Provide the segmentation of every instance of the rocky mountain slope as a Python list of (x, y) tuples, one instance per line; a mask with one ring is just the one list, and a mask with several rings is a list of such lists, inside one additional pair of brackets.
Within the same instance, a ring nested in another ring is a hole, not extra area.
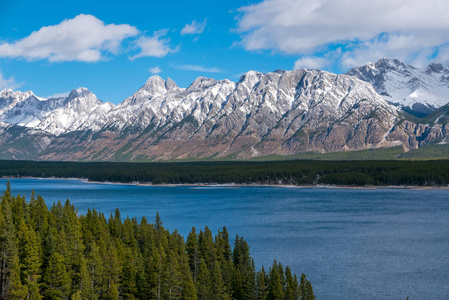
[(347, 75), (354, 76), (362, 80), (372, 83), (376, 91), (388, 101), (397, 104), (407, 111), (413, 114), (421, 117), (429, 114), (449, 102), (449, 67), (445, 67), (441, 64), (433, 63), (424, 68), (419, 68), (405, 64), (395, 59), (390, 59), (384, 58), (374, 63), (368, 63), (360, 67), (354, 68), (347, 72)]
[(0, 158), (8, 159), (69, 160), (155, 160), (201, 158), (238, 158), (242, 159), (273, 154), (286, 155), (309, 151), (326, 152), (367, 149), (402, 145), (406, 151), (429, 143), (445, 141), (447, 134), (446, 123), (436, 120), (428, 123), (407, 119), (402, 110), (384, 99), (371, 83), (349, 75), (338, 75), (323, 71), (302, 69), (293, 71), (277, 71), (265, 74), (252, 71), (246, 73), (236, 82), (199, 77), (187, 88), (180, 88), (170, 79), (164, 80), (158, 76), (150, 77), (141, 89), (118, 105), (100, 102), (91, 92), (84, 88), (74, 89), (67, 98), (42, 99), (29, 92), (24, 93), (5, 90), (0, 93)]

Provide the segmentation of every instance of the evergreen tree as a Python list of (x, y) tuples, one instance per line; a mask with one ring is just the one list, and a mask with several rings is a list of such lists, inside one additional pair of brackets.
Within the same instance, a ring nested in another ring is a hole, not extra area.
[(26, 296), (28, 292), (28, 290), (26, 286), (22, 284), (20, 277), (20, 274), (19, 259), (17, 255), (14, 255), (12, 261), (12, 265), (11, 272), (9, 280), (9, 284), (6, 299), (15, 299), (13, 300), (25, 299)]
[(40, 297), (39, 292), (40, 266), (41, 266), (40, 256), (40, 244), (34, 230), (27, 227), (22, 219), (19, 226), (19, 246), (20, 250), (19, 253), (19, 257), (22, 262), (20, 267), (22, 280), (26, 284), (28, 292), (27, 298), (32, 298), (37, 299)]
[(302, 300), (314, 300), (315, 298), (311, 284), (306, 278), (306, 275), (302, 273), (300, 281), (301, 297)]
[(114, 283), (112, 283), (109, 288), (108, 291), (107, 298), (105, 299), (110, 300), (117, 300), (119, 299), (119, 295), (117, 285)]
[(131, 249), (127, 249), (125, 253), (121, 275), (120, 283), (122, 288), (121, 292), (121, 296), (125, 299), (134, 299), (137, 292), (136, 281), (137, 269), (135, 263), (135, 257), (131, 251)]
[(226, 300), (230, 299), (228, 294), (227, 293), (224, 281), (223, 280), (220, 268), (217, 262), (214, 266), (213, 270), (211, 272), (211, 282), (213, 299), (220, 300)]
[(268, 295), (267, 299), (272, 300), (276, 300), (283, 299), (284, 297), (284, 289), (282, 284), (280, 275), (278, 265), (275, 261), (269, 273), (268, 291)]
[(205, 262), (201, 257), (198, 273), (196, 285), (197, 295), (199, 300), (204, 300), (213, 299), (212, 289), (211, 284), (212, 286), (211, 278)]
[(196, 300), (197, 298), (197, 291), (194, 284), (190, 270), (190, 267), (188, 261), (187, 255), (184, 255), (184, 257), (181, 257), (181, 261), (182, 283), (182, 292), (181, 299), (186, 300)]
[(66, 271), (65, 266), (64, 260), (63, 256), (56, 252), (50, 259), (49, 264), (44, 274), (43, 279), (43, 284), (45, 292), (46, 299), (67, 299), (69, 295), (70, 291), (70, 278)]
[[(243, 238), (236, 235), (236, 239), (232, 256), (234, 265), (237, 273), (240, 275), (236, 277), (233, 285), (235, 293), (237, 288), (237, 290), (242, 290), (241, 299), (251, 299), (255, 298), (255, 268), (254, 263), (250, 256), (249, 247), (247, 243)], [(241, 288), (236, 286), (241, 283)]]
[(186, 247), (188, 255), (189, 261), (190, 269), (193, 275), (193, 281), (196, 282), (197, 275), (198, 271), (199, 261), (198, 240), (195, 227), (192, 227), (192, 229), (188, 236), (186, 244)]
[(80, 272), (79, 277), (80, 275), (79, 289), (81, 297), (81, 299), (90, 299), (94, 300), (99, 298), (98, 297), (95, 293), (95, 291), (92, 284), (87, 265), (86, 260), (84, 257), (81, 259), (80, 266)]
[(82, 300), (81, 291), (79, 290), (74, 293), (72, 295), (70, 299), (73, 300)]
[(15, 266), (15, 256), (17, 255), (16, 234), (13, 222), (13, 216), (11, 208), (11, 187), (9, 181), (7, 181), (7, 187), (2, 197), (1, 205), (0, 228), (0, 299), (7, 299), (8, 290), (10, 285), (11, 275)]
[(284, 299), (287, 300), (295, 300), (295, 285), (294, 280), (289, 267), (287, 266), (285, 270), (285, 274), (286, 282)]
[(257, 272), (256, 277), (256, 299), (259, 300), (263, 300), (267, 299), (268, 293), (268, 276), (263, 266), (262, 269)]

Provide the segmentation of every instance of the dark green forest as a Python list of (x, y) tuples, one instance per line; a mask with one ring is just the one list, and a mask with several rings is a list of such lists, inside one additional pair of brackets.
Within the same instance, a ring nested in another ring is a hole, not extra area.
[(186, 240), (176, 231), (170, 232), (164, 228), (158, 213), (152, 225), (144, 217), (139, 222), (134, 218), (122, 218), (118, 209), (107, 218), (100, 212), (91, 209), (84, 215), (78, 215), (77, 209), (67, 200), (64, 204), (57, 202), (49, 210), (42, 197), (32, 194), (28, 202), (20, 195), (12, 196), (9, 181), (0, 203), (0, 299), (200, 299), (300, 299), (307, 300), (315, 298), (311, 284), (303, 273), (299, 279), (290, 269), (275, 261), (269, 269), (256, 270), (254, 261), (251, 257), (249, 243), (237, 235), (231, 244), (229, 234), (224, 226), (215, 236), (207, 226), (198, 232), (193, 228)]
[(294, 160), (290, 161), (268, 161), (178, 162), (131, 163), (109, 162), (48, 162), (26, 161), (0, 161), (0, 177), (37, 177), (84, 178), (92, 181), (129, 183), (134, 182), (160, 184), (209, 184), (213, 183), (222, 184), (230, 183), (243, 184), (259, 184), (312, 185), (323, 184), (353, 186), (376, 185), (406, 185), (429, 186), (445, 186), (449, 184), (449, 160), (415, 161), (374, 160), (368, 161), (327, 161)]

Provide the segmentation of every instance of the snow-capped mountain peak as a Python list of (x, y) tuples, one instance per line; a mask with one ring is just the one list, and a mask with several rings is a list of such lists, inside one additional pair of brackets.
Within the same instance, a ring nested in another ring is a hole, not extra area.
[(20, 91), (15, 91), (11, 89), (5, 89), (1, 91), (0, 92), (0, 99), (11, 99), (17, 102), (20, 102), (26, 99), (31, 97), (35, 97), (37, 98), (33, 92), (31, 91), (22, 92)]
[(69, 99), (73, 99), (81, 97), (91, 97), (92, 95), (95, 97), (96, 97), (93, 93), (86, 88), (84, 87), (78, 87), (77, 89), (73, 89), (70, 93), (67, 98)]
[[(28, 99), (41, 100), (31, 91), (22, 92), (20, 91), (14, 91), (11, 89), (5, 89), (0, 92), (0, 115), (2, 114), (7, 111), (13, 108), (18, 104)], [(0, 120), (2, 119), (1, 116), (0, 116)]]
[(0, 116), (0, 120), (7, 123), (44, 130), (55, 135), (59, 135), (65, 132), (70, 131), (89, 126), (93, 123), (97, 122), (99, 118), (104, 118), (105, 113), (112, 109), (114, 105), (110, 103), (103, 103), (91, 92), (86, 88), (82, 88), (73, 89), (67, 98), (56, 98), (44, 100), (39, 99), (31, 92), (14, 92), (8, 91), (0, 93), (0, 100), (5, 99), (4, 95), (11, 97), (14, 96), (17, 100), (4, 108)]
[(147, 95), (152, 97), (157, 96), (164, 95), (167, 91), (166, 83), (164, 79), (157, 75), (154, 75), (149, 78), (146, 82), (144, 86), (139, 90), (147, 92)]
[(347, 74), (368, 82), (372, 83), (377, 92), (390, 102), (395, 103), (406, 110), (418, 115), (425, 115), (448, 103), (449, 101), (449, 68), (437, 63), (433, 63), (424, 68), (417, 68), (413, 66), (405, 64), (396, 59), (391, 59), (383, 58), (375, 63), (369, 63), (362, 66), (351, 69)]

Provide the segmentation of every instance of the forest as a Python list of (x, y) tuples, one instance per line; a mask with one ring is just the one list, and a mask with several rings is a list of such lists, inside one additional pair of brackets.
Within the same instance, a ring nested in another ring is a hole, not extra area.
[(232, 243), (226, 226), (214, 235), (207, 226), (198, 232), (193, 227), (186, 240), (176, 231), (170, 232), (164, 228), (159, 213), (151, 225), (144, 216), (139, 222), (134, 218), (123, 218), (118, 209), (107, 218), (104, 214), (95, 210), (88, 210), (85, 215), (79, 215), (77, 209), (68, 201), (55, 203), (48, 209), (43, 198), (32, 194), (28, 202), (23, 196), (11, 194), (11, 187), (9, 181), (0, 201), (0, 299), (115, 299), (265, 299), (306, 300), (315, 299), (312, 286), (303, 273), (299, 279), (289, 267), (275, 261), (269, 269), (262, 268), (257, 271), (247, 242), (237, 234)]
[(0, 161), (0, 177), (84, 178), (91, 181), (106, 182), (169, 184), (225, 184), (229, 183), (244, 184), (315, 185), (321, 184), (332, 185), (357, 186), (374, 185), (445, 186), (449, 185), (449, 160), (415, 161), (382, 160), (352, 161), (330, 161), (292, 160), (290, 161), (221, 161), (199, 162), (154, 162), (150, 163), (98, 162), (54, 162), (32, 161)]

